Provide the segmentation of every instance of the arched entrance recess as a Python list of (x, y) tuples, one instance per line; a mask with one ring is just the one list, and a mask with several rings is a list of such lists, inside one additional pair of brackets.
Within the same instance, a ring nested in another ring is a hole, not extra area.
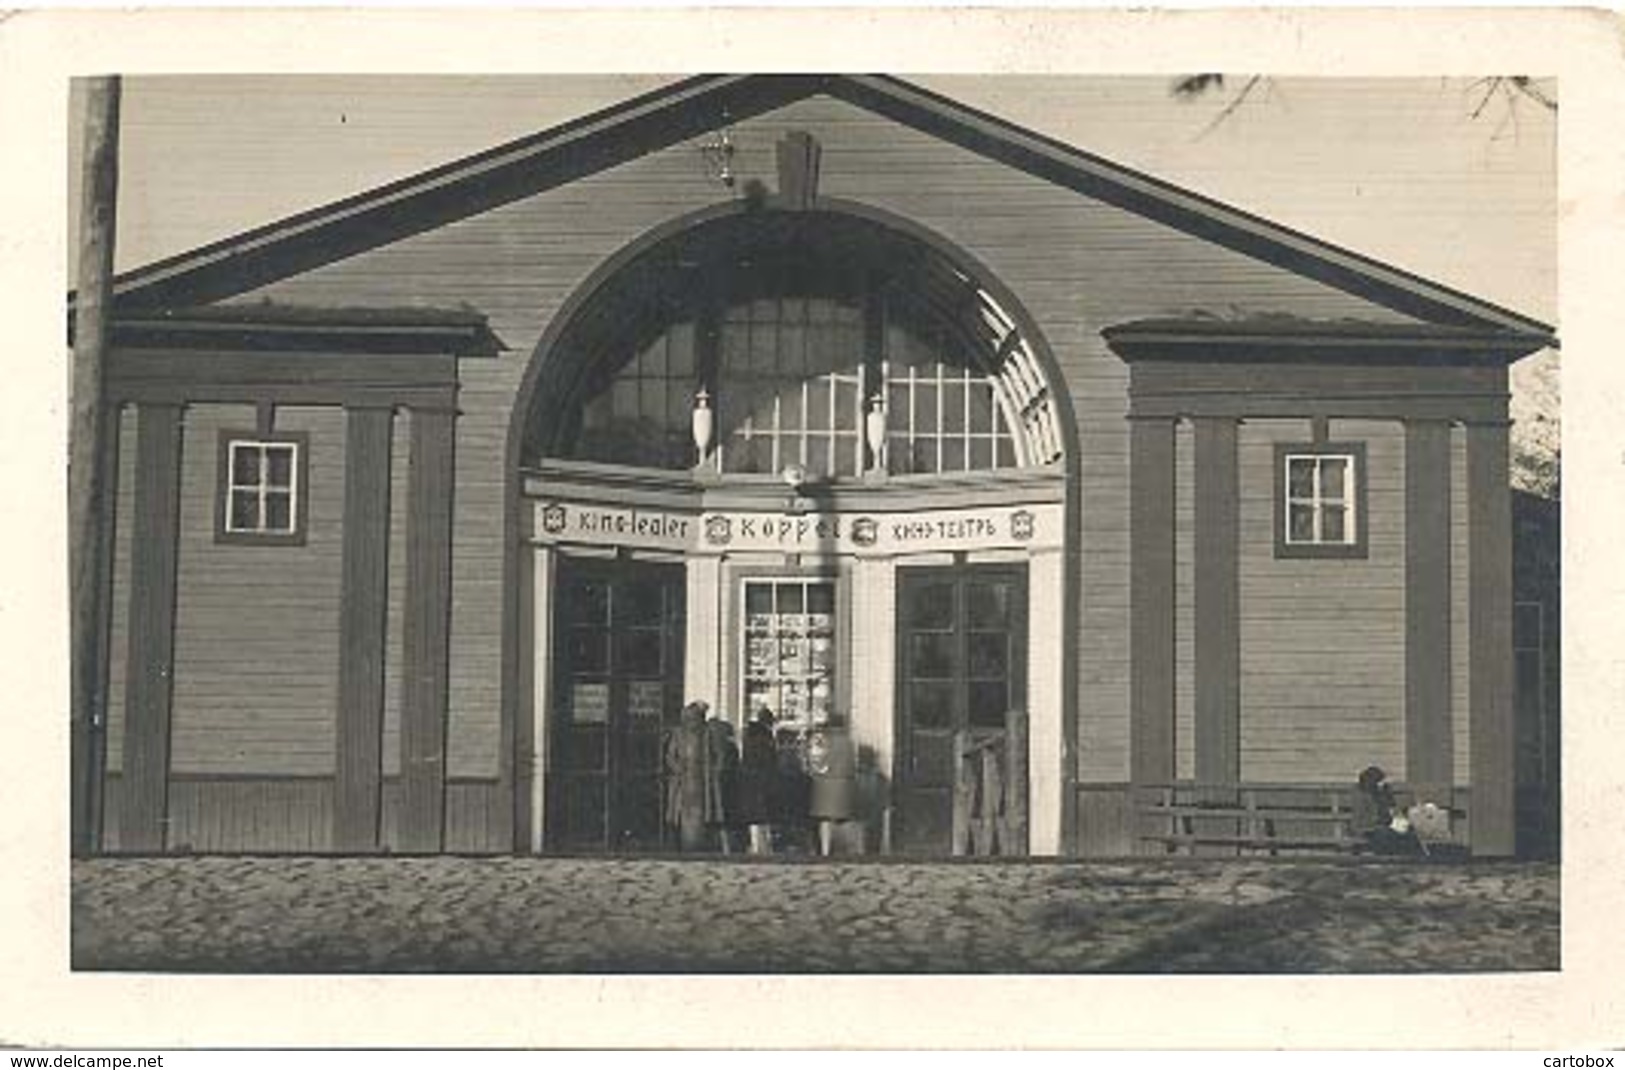
[(517, 849), (662, 847), (657, 738), (684, 698), (701, 698), (736, 725), (764, 705), (777, 714), (785, 743), (833, 718), (858, 739), (869, 847), (894, 823), (898, 844), (929, 852), (948, 850), (952, 741), (998, 731), (1008, 706), (1029, 712), (1030, 850), (1058, 854), (1069, 846), (1075, 698), (1076, 555), (1065, 551), (1078, 526), (1074, 417), (1051, 354), (1022, 305), (977, 262), (918, 225), (861, 205), (822, 201), (815, 210), (790, 212), (743, 205), (705, 211), (656, 230), (609, 259), (565, 304), (534, 352), (515, 405), (509, 437), (509, 540), (505, 726), (515, 759)]

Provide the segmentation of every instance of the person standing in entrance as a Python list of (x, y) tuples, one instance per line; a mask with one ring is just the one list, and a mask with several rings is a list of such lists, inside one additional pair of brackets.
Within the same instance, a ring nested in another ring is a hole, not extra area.
[(773, 728), (775, 719), (771, 711), (762, 706), (744, 728), (737, 788), (739, 822), (749, 828), (749, 851), (753, 854), (771, 854), (771, 822), (776, 801), (777, 759)]
[(679, 847), (684, 852), (702, 850), (706, 842), (708, 770), (708, 735), (705, 725), (708, 706), (702, 702), (690, 702), (681, 712), (677, 726), (670, 731), (665, 744), (666, 804), (666, 821), (677, 830)]
[(723, 854), (732, 854), (733, 832), (738, 825), (737, 800), (739, 753), (735, 743), (732, 723), (713, 715), (705, 724), (707, 743), (706, 821)]

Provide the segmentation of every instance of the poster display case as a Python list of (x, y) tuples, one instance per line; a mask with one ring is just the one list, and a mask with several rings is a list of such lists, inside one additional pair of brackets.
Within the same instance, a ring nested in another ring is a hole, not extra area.
[(754, 717), (763, 707), (774, 713), (780, 733), (802, 736), (812, 728), (829, 723), (835, 712), (836, 637), (835, 632), (835, 583), (827, 580), (774, 579), (749, 581), (744, 586), (743, 685), (746, 717)]

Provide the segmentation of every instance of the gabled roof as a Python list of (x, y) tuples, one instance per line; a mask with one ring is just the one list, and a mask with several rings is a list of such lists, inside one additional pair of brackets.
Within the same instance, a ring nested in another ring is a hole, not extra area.
[(578, 179), (815, 94), (826, 94), (1041, 178), (1431, 323), (1551, 336), (1552, 328), (1531, 318), (1140, 173), (887, 75), (713, 75), (690, 78), (575, 120), (363, 193), (128, 272), (115, 280), (115, 299), (121, 311), (185, 306), (220, 300)]

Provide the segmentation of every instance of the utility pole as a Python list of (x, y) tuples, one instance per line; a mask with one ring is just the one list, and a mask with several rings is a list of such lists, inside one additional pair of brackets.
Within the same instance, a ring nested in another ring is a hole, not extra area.
[(118, 76), (100, 76), (86, 80), (82, 204), (79, 225), (78, 287), (75, 313), (69, 445), (69, 484), (71, 635), (71, 845), (74, 855), (86, 855), (98, 848), (106, 713), (107, 673), (105, 642), (109, 609), (109, 517), (105, 499), (112, 431), (103, 404), (103, 369), (109, 341), (116, 218), (120, 84)]

